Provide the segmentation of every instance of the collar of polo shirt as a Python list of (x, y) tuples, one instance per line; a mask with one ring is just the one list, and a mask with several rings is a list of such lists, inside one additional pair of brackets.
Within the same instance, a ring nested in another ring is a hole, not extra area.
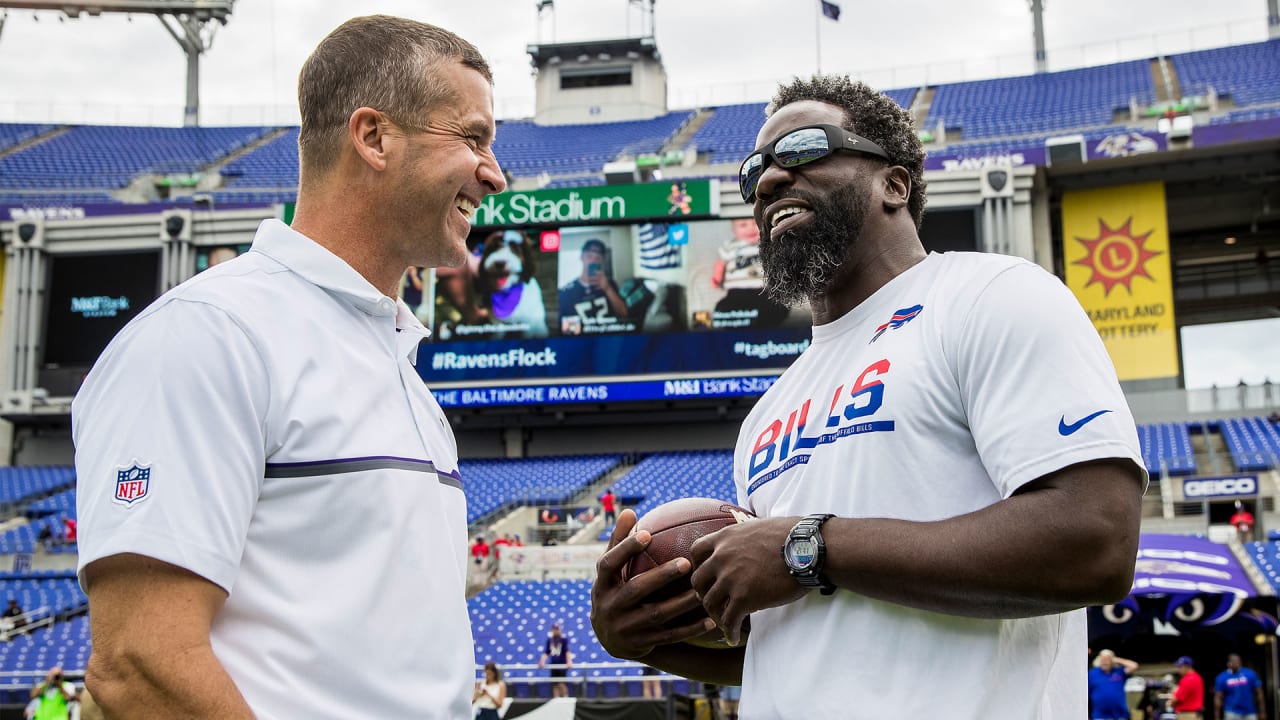
[(396, 318), (398, 329), (427, 337), (430, 333), (400, 299), (393, 300), (384, 295), (345, 261), (324, 247), (279, 220), (272, 219), (263, 222), (260, 235), (256, 239), (252, 249), (268, 255), (310, 282), (349, 301), (353, 306), (370, 315)]
[(397, 347), (416, 365), (418, 344), (431, 333), (400, 298), (393, 300), (384, 295), (344, 260), (327, 249), (279, 220), (270, 219), (263, 222), (255, 239), (252, 249), (267, 255), (308, 281), (345, 300), (364, 313), (377, 317), (393, 318), (397, 331)]

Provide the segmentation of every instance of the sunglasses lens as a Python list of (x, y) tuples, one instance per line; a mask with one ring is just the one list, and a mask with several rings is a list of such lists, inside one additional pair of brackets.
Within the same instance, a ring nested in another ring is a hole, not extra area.
[(819, 128), (805, 128), (791, 133), (779, 139), (775, 145), (774, 151), (780, 165), (787, 168), (793, 168), (808, 163), (826, 156), (831, 153), (825, 130)]
[(754, 194), (762, 172), (763, 164), (763, 156), (758, 153), (752, 155), (745, 161), (740, 169), (740, 188), (744, 201), (750, 202)]

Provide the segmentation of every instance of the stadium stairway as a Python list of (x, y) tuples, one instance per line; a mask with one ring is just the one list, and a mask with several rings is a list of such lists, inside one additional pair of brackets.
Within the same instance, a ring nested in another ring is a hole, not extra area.
[(41, 143), (64, 134), (73, 129), (71, 126), (57, 126), (44, 133), (35, 136), (6, 148), (0, 149), (0, 158), (20, 152)]
[(1155, 103), (1175, 102), (1181, 99), (1181, 93), (1176, 80), (1176, 72), (1167, 57), (1162, 56), (1150, 59), (1150, 70)]
[(659, 155), (664, 155), (668, 152), (682, 148), (688, 144), (692, 137), (715, 113), (715, 109), (699, 109), (689, 121), (674, 135), (663, 144), (659, 151)]
[[(622, 462), (598, 481), (585, 489), (574, 499), (574, 505), (579, 506), (585, 505), (596, 506), (599, 502), (598, 497), (604, 493), (605, 489), (614, 486), (618, 480), (627, 474), (636, 464), (636, 458), (625, 458)], [(568, 543), (590, 544), (599, 542), (598, 537), (605, 528), (603, 509), (600, 514), (569, 538)], [(621, 511), (621, 501), (617, 510)]]
[(287, 127), (280, 127), (251, 142), (199, 169), (200, 172), (213, 177), (221, 177), (221, 169), (230, 163), (257, 150), (263, 146), (290, 132), (291, 128)]
[[(908, 110), (918, 131), (933, 131), (925, 126), (925, 121), (937, 90), (935, 86), (926, 86), (915, 94), (912, 104)], [(937, 137), (937, 141), (945, 141), (944, 137)]]

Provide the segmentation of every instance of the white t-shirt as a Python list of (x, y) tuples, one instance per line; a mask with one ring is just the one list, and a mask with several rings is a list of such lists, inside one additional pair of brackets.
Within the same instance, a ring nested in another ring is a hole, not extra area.
[[(1077, 301), (1057, 279), (1025, 260), (989, 254), (931, 254), (841, 318), (814, 329), (813, 344), (761, 399), (744, 423), (734, 458), (739, 503), (761, 516), (799, 516), (822, 512), (847, 518), (872, 517), (933, 521), (976, 511), (1008, 497), (1023, 484), (1070, 465), (1099, 458), (1126, 458), (1141, 466), (1136, 429), (1107, 353)], [(849, 720), (946, 716), (949, 720), (1078, 720), (1086, 715), (1086, 627), (1084, 610), (1029, 619), (989, 620), (935, 614), (839, 591), (830, 597), (811, 592), (793, 604), (753, 613), (743, 677), (742, 719), (837, 718)], [(801, 681), (822, 676), (836, 682)]]
[(404, 304), (388, 299), (337, 256), (276, 220), (263, 222), (250, 253), (212, 268), (160, 298), (124, 328), (103, 353), (72, 405), (77, 464), (80, 567), (116, 553), (139, 553), (185, 568), (219, 585), (230, 594), (210, 630), (213, 650), (259, 718), (360, 717), (469, 718), (474, 656), (465, 596), (467, 542), (465, 505), (452, 431), (412, 364), (426, 331)]

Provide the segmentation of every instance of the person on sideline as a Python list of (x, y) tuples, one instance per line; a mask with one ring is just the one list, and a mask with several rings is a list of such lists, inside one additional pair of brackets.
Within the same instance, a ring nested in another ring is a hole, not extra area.
[(505, 683), (502, 679), (501, 671), (494, 662), (490, 661), (484, 665), (484, 679), (476, 683), (476, 687), (473, 697), (473, 705), (477, 709), (476, 720), (499, 720), (499, 711), (502, 707), (506, 699), (507, 692)]
[(1204, 686), (1202, 677), (1195, 671), (1193, 658), (1187, 656), (1181, 656), (1175, 663), (1181, 675), (1169, 703), (1177, 716), (1177, 720), (1201, 720), (1204, 702)]
[[(560, 623), (553, 623), (542, 654), (538, 663), (539, 670), (549, 663), (553, 666), (549, 671), (552, 678), (564, 678), (572, 667), (572, 654), (566, 637), (562, 635)], [(554, 682), (553, 687), (553, 697), (564, 697), (568, 695), (567, 687), (564, 682)]]
[[(693, 679), (743, 687), (739, 716), (746, 720), (781, 717), (862, 719), (936, 716), (1065, 720), (1086, 717), (1086, 606), (1117, 602), (1131, 589), (1137, 551), (1141, 498), (1146, 482), (1135, 425), (1104, 345), (1079, 303), (1059, 279), (1024, 259), (988, 253), (926, 253), (918, 236), (925, 203), (922, 148), (909, 114), (890, 99), (844, 77), (822, 76), (782, 86), (740, 172), (740, 189), (760, 229), (760, 256), (768, 293), (782, 303), (811, 305), (813, 343), (760, 399), (742, 426), (733, 464), (738, 503), (758, 518), (702, 537), (692, 546), (692, 563), (681, 557), (623, 582), (622, 569), (650, 540), (631, 511), (622, 510), (592, 587), (592, 621), (605, 651)], [(680, 642), (719, 626), (736, 648), (710, 650)], [(662, 601), (649, 598), (676, 578), (688, 578), (694, 589)], [(842, 668), (839, 682), (797, 682), (825, 669)], [(1000, 682), (978, 682), (957, 668), (977, 668)], [(709, 617), (675, 622), (700, 606)], [(750, 637), (741, 644), (746, 616), (750, 615)]]
[(1243, 667), (1240, 655), (1232, 653), (1227, 658), (1227, 669), (1220, 673), (1215, 680), (1215, 720), (1266, 720), (1266, 705), (1262, 690), (1262, 684), (1253, 670)]
[(1135, 661), (1117, 657), (1109, 648), (1100, 651), (1088, 675), (1088, 694), (1091, 710), (1089, 716), (1091, 720), (1129, 720), (1130, 714), (1125, 689), (1126, 680), (1134, 674), (1139, 666)]
[[(348, 20), (320, 42), (299, 73), (301, 180), (292, 228), (274, 219), (261, 223), (249, 252), (211, 268), (166, 294), (132, 320), (103, 352), (72, 404), (78, 496), (80, 580), (89, 597), (93, 647), (86, 682), (108, 717), (263, 719), (308, 717), (457, 718), (470, 715), (474, 655), (465, 597), (467, 542), (465, 499), (452, 429), (412, 364), (427, 331), (396, 295), (406, 267), (456, 266), (465, 262), (470, 216), (485, 197), (506, 187), (491, 147), (495, 131), (490, 70), (475, 46), (446, 30), (407, 19), (372, 15)], [(397, 618), (392, 622), (359, 623), (361, 618)]]

